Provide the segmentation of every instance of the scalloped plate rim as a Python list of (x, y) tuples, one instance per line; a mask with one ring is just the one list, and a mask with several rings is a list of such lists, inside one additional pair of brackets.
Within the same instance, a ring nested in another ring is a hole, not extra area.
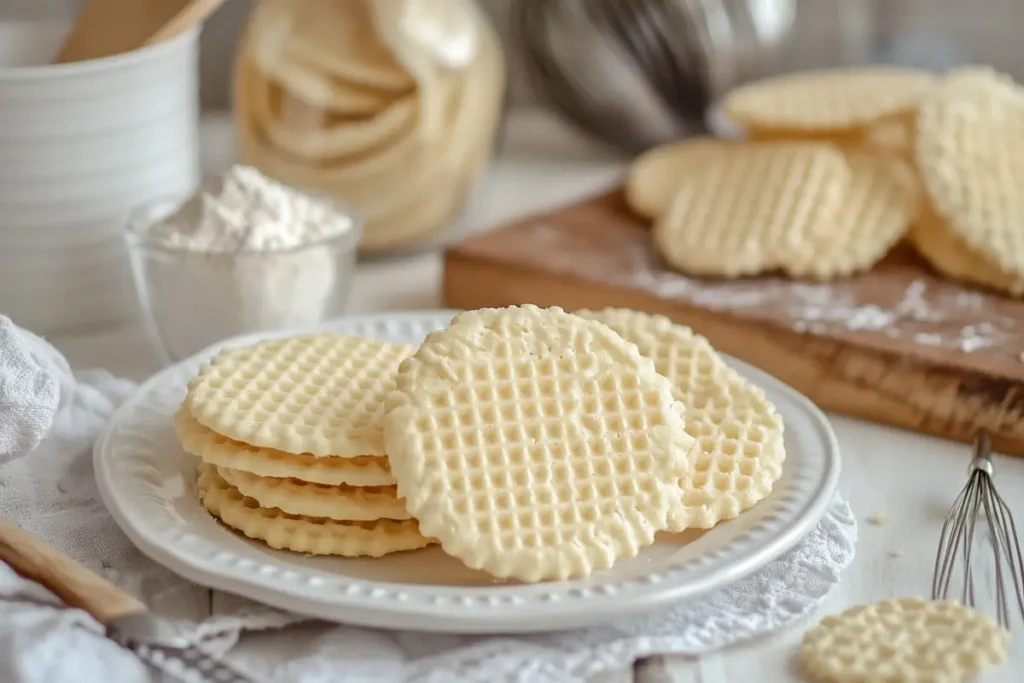
[[(782, 527), (771, 530), (760, 549), (737, 553), (741, 556), (696, 581), (656, 581), (632, 580), (624, 583), (635, 594), (625, 597), (597, 589), (578, 588), (575, 581), (523, 585), (469, 586), (462, 587), (382, 582), (352, 577), (346, 580), (326, 571), (307, 571), (311, 575), (325, 574), (359, 590), (312, 595), (309, 587), (276, 582), (256, 571), (244, 576), (215, 566), (210, 559), (169, 543), (166, 533), (156, 531), (130, 514), (111, 465), (109, 441), (115, 437), (118, 426), (159, 386), (186, 366), (223, 348), (267, 338), (364, 325), (373, 327), (406, 320), (424, 327), (443, 326), (458, 310), (432, 310), (362, 314), (343, 317), (315, 327), (242, 335), (219, 342), (181, 362), (159, 371), (139, 385), (135, 393), (118, 408), (95, 445), (93, 456), (97, 482), (103, 503), (132, 543), (147, 557), (195, 583), (255, 600), (274, 607), (332, 621), (377, 628), (393, 628), (450, 633), (524, 633), (571, 629), (605, 624), (619, 618), (637, 616), (701, 596), (749, 576), (789, 550), (815, 528), (837, 492), (841, 464), (837, 440), (826, 415), (804, 395), (760, 369), (722, 353), (732, 367), (769, 393), (783, 396), (810, 422), (823, 449), (802, 454), (821, 458), (815, 486), (803, 492), (797, 515)], [(733, 544), (763, 528), (755, 528), (739, 534)], [(528, 595), (507, 597), (510, 587)], [(394, 595), (389, 601), (379, 599), (381, 592)], [(288, 568), (289, 573), (302, 574), (302, 568)], [(685, 572), (686, 563), (670, 571)], [(179, 529), (177, 539), (191, 532)], [(483, 600), (502, 592), (502, 597)]]

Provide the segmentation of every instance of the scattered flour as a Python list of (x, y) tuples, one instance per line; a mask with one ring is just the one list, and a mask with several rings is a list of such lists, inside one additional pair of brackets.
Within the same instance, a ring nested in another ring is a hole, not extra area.
[(791, 320), (792, 329), (800, 333), (822, 334), (838, 330), (876, 332), (893, 339), (909, 339), (921, 345), (959, 350), (968, 353), (1009, 343), (1020, 334), (1018, 321), (996, 314), (982, 316), (988, 321), (956, 324), (959, 319), (977, 319), (987, 305), (985, 297), (977, 292), (963, 291), (934, 295), (924, 280), (914, 280), (907, 286), (900, 299), (889, 307), (855, 303), (849, 293), (829, 285), (781, 281), (777, 283), (760, 281), (747, 285), (740, 281), (717, 284), (694, 280), (664, 268), (647, 244), (634, 244), (624, 247), (628, 252), (629, 267), (622, 284), (637, 286), (663, 297), (684, 299), (702, 307), (723, 310), (769, 310), (781, 312)]
[(354, 221), (328, 204), (313, 199), (269, 179), (252, 167), (235, 166), (177, 209), (173, 215), (147, 226), (139, 247), (132, 254), (135, 271), (155, 334), (171, 360), (184, 358), (221, 339), (248, 332), (312, 325), (343, 311), (354, 251)]

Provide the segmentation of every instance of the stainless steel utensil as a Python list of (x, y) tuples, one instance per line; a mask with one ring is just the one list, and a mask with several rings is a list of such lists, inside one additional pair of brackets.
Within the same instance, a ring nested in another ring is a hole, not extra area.
[(794, 24), (797, 0), (545, 0), (516, 0), (511, 7), (512, 35), (521, 55), (527, 80), (539, 98), (582, 131), (605, 142), (635, 153), (689, 134), (704, 133), (707, 108), (733, 85), (777, 71)]
[(0, 520), (0, 559), (9, 565), (19, 574), (48, 588), (70, 606), (82, 609), (90, 614), (106, 628), (108, 637), (136, 654), (139, 658), (180, 681), (194, 683), (197, 679), (217, 683), (258, 683), (256, 679), (237, 670), (200, 649), (181, 636), (170, 623), (149, 612), (145, 605), (7, 520)]
[(1010, 624), (1011, 599), (1024, 617), (1024, 563), (1018, 535), (1011, 511), (995, 488), (990, 436), (986, 429), (979, 429), (975, 435), (968, 481), (954, 502), (942, 528), (933, 576), (932, 599), (947, 599), (957, 568), (961, 570), (960, 602), (971, 607), (976, 606), (972, 559), (979, 516), (984, 516), (983, 522), (987, 528), (994, 562), (996, 615), (998, 623), (1006, 629)]

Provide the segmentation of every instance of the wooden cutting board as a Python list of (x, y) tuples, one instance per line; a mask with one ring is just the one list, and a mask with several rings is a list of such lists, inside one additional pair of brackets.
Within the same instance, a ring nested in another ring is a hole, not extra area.
[(666, 268), (650, 244), (649, 227), (628, 213), (618, 190), (562, 209), (529, 218), (458, 243), (446, 251), (443, 292), (445, 306), (467, 308), (532, 303), (567, 308), (618, 306), (665, 314), (705, 335), (720, 350), (756, 365), (797, 388), (824, 409), (969, 443), (974, 428), (988, 427), (998, 450), (1024, 456), (1024, 303), (962, 286), (937, 276), (908, 248), (900, 248), (868, 274), (829, 284), (798, 283), (778, 276), (731, 281), (689, 279)]

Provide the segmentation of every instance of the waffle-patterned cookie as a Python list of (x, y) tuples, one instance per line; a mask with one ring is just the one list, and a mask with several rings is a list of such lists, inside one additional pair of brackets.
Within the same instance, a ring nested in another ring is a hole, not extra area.
[(257, 501), (261, 507), (278, 509), (289, 514), (346, 521), (370, 521), (380, 519), (404, 520), (411, 518), (403, 502), (397, 497), (396, 486), (378, 487), (325, 486), (294, 479), (260, 477), (247, 472), (220, 467), (216, 471), (230, 485), (238, 489), (241, 494)]
[(307, 454), (293, 454), (271, 449), (258, 448), (229, 439), (201, 425), (183, 406), (175, 415), (175, 429), (177, 437), (184, 450), (215, 466), (248, 472), (261, 477), (291, 478), (329, 486), (345, 485), (354, 486), (393, 486), (395, 482), (386, 456), (324, 457)]
[(806, 248), (779, 253), (778, 266), (795, 279), (827, 280), (850, 275), (873, 267), (906, 235), (920, 208), (919, 186), (912, 167), (897, 156), (852, 150), (845, 156), (850, 169), (850, 180), (830, 235), (806, 244)]
[(969, 68), (950, 75), (930, 98), (923, 103), (918, 116), (915, 155), (924, 185), (936, 213), (955, 235), (976, 253), (1013, 278), (1024, 277), (1024, 184), (1024, 90), (1004, 76), (987, 69)]
[(726, 114), (737, 123), (745, 127), (804, 132), (821, 131), (838, 131), (865, 126), (881, 119), (912, 112), (935, 84), (935, 76), (929, 72), (913, 69), (890, 67), (868, 67), (834, 70), (815, 70), (781, 75), (739, 86), (724, 97), (722, 106)]
[(425, 535), (438, 538), (447, 554), (497, 577), (534, 581), (585, 576), (653, 542), (655, 532), (680, 526), (686, 515), (678, 487), (688, 471), (687, 456), (695, 441), (686, 434), (680, 406), (674, 402), (668, 380), (658, 375), (652, 362), (606, 326), (560, 310), (528, 306), (460, 313), (448, 329), (430, 334), (417, 352), (401, 366), (385, 420), (386, 442), (400, 493)]
[(918, 252), (939, 272), (953, 279), (1006, 293), (1012, 296), (1024, 296), (1024, 276), (1007, 272), (991, 259), (974, 250), (928, 207), (919, 218), (910, 232), (910, 241)]
[(751, 384), (725, 363), (705, 338), (663, 316), (654, 316), (626, 309), (580, 310), (576, 315), (600, 321), (637, 346), (643, 355), (653, 360), (657, 371), (671, 381), (675, 398), (686, 407), (686, 430), (698, 443), (698, 448), (691, 450), (690, 472), (684, 481), (682, 494), (689, 516), (687, 526), (707, 529), (724, 520), (732, 519), (767, 496), (782, 473), (785, 456), (782, 419), (761, 389)]
[(624, 188), (625, 199), (630, 209), (640, 216), (653, 220), (665, 214), (678, 187), (687, 176), (705, 166), (710, 161), (731, 149), (732, 143), (712, 138), (697, 138), (655, 148), (638, 156), (630, 165)]
[(793, 262), (807, 263), (824, 239), (834, 237), (836, 219), (849, 186), (851, 173), (843, 154), (834, 146), (804, 142), (779, 142), (759, 144), (737, 149), (708, 164), (704, 169), (688, 178), (677, 191), (668, 210), (655, 224), (653, 234), (656, 245), (670, 265), (685, 273), (701, 276), (739, 277), (782, 268)]
[(346, 457), (384, 454), (382, 426), (384, 396), (393, 388), (398, 364), (412, 352), (412, 347), (349, 335), (325, 334), (275, 339), (220, 352), (190, 383), (185, 405), (201, 425), (230, 439), (259, 447), (297, 454)]
[(908, 160), (912, 159), (914, 128), (916, 117), (916, 110), (911, 113), (906, 113), (881, 119), (865, 126), (840, 130), (811, 131), (799, 130), (756, 128), (747, 131), (746, 138), (749, 142), (810, 141), (832, 144), (847, 151), (866, 151), (894, 155)]
[(820, 683), (878, 683), (882, 681), (898, 681), (902, 683), (961, 683), (984, 668), (1001, 663), (1005, 660), (1011, 635), (989, 619), (958, 603), (951, 601), (931, 602), (916, 598), (886, 600), (874, 605), (853, 607), (835, 616), (827, 617), (805, 634), (800, 654), (801, 661), (811, 676)]
[(416, 520), (341, 521), (287, 514), (277, 509), (261, 507), (256, 500), (244, 496), (221, 477), (212, 465), (200, 463), (197, 469), (197, 485), (200, 501), (207, 510), (225, 524), (250, 538), (262, 541), (273, 548), (316, 555), (336, 555), (348, 557), (379, 557), (391, 553), (422, 548), (433, 542), (420, 534)]

